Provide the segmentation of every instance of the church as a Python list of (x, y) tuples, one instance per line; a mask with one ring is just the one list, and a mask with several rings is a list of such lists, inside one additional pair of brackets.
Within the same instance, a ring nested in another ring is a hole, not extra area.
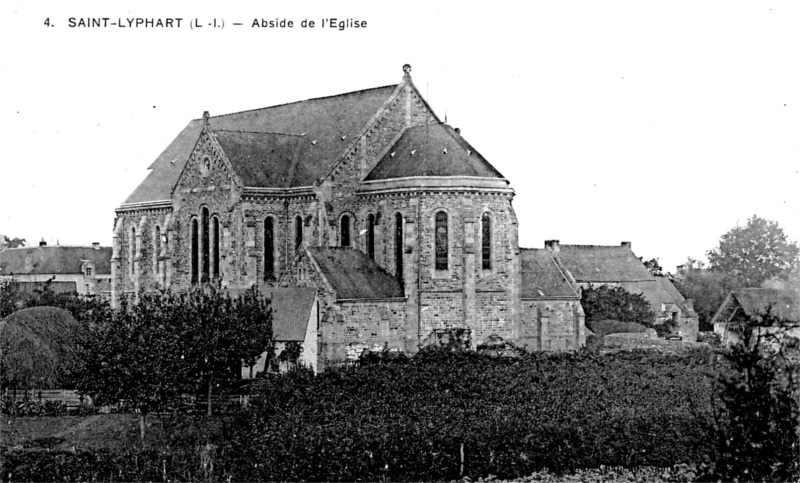
[[(514, 193), (509, 181), (456, 130), (438, 117), (412, 82), (410, 65), (405, 65), (399, 84), (222, 115), (205, 114), (190, 122), (152, 164), (148, 176), (116, 210), (111, 263), (113, 304), (151, 288), (183, 289), (207, 283), (232, 292), (256, 286), (264, 293), (283, 298), (281, 320), (287, 338), (301, 338), (308, 363), (318, 370), (358, 356), (364, 350), (383, 348), (412, 354), (425, 344), (440, 343), (455, 334), (473, 347), (504, 340), (534, 350), (574, 350), (585, 344), (584, 318), (578, 289), (546, 249), (521, 249), (518, 244), (518, 219), (512, 204)], [(314, 301), (291, 295), (293, 289), (316, 293)], [(290, 301), (305, 300), (295, 308)]]

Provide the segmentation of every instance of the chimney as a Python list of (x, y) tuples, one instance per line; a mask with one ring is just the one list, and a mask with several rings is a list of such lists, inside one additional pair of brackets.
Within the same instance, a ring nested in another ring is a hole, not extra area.
[(686, 299), (685, 300), (685, 304), (689, 310), (694, 310), (694, 299), (690, 298)]
[(45, 240), (43, 238), (39, 243), (39, 247), (46, 247), (47, 244)]
[(93, 242), (92, 244), (92, 248), (98, 250), (100, 249), (100, 243), (98, 242)]
[(625, 241), (621, 242), (620, 246), (623, 247), (630, 249), (631, 249), (631, 242), (629, 241)]
[(557, 253), (560, 251), (560, 247), (559, 240), (546, 240), (545, 243), (545, 249), (552, 252)]

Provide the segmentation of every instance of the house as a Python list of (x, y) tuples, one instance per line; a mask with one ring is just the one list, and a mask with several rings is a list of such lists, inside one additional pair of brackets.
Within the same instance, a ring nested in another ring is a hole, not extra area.
[(90, 246), (49, 246), (43, 241), (36, 247), (22, 247), (0, 251), (0, 280), (15, 280), (23, 291), (29, 291), (43, 287), (46, 282), (50, 289), (56, 292), (74, 292), (84, 295), (96, 295), (107, 298), (111, 297), (111, 273), (110, 262), (112, 251), (111, 247), (101, 247), (98, 242)]
[(727, 346), (734, 345), (742, 340), (745, 329), (749, 327), (754, 329), (755, 336), (776, 336), (780, 338), (787, 336), (800, 338), (800, 291), (792, 289), (746, 288), (733, 291), (727, 296), (714, 316), (712, 322), (715, 333), (719, 335), (723, 345)]
[[(207, 113), (190, 122), (155, 160), (146, 178), (116, 210), (111, 265), (113, 303), (149, 288), (166, 287), (181, 289), (206, 283), (235, 291), (257, 285), (260, 290), (308, 288), (316, 289), (319, 312), (317, 331), (318, 369), (347, 360), (364, 350), (378, 347), (413, 354), (421, 346), (436, 342), (444, 331), (466, 333), (471, 347), (497, 338), (543, 350), (571, 350), (586, 343), (578, 292), (569, 286), (564, 274), (539, 251), (522, 252), (518, 244), (518, 221), (512, 203), (515, 194), (508, 181), (457, 129), (441, 121), (412, 82), (410, 66), (405, 65), (401, 82), (391, 85), (218, 116)], [(275, 297), (289, 297), (289, 292), (275, 292)]]
[(618, 246), (576, 245), (563, 245), (557, 240), (545, 241), (545, 249), (569, 279), (576, 290), (596, 286), (620, 287), (631, 293), (642, 295), (656, 315), (655, 323), (670, 321), (674, 324), (674, 331), (686, 341), (697, 341), (699, 319), (693, 307), (693, 300), (684, 298), (667, 278), (652, 275), (632, 250), (630, 242), (623, 242)]

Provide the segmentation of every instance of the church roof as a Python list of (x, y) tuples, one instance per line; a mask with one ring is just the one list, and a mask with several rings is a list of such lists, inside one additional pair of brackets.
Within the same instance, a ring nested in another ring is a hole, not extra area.
[(111, 273), (110, 262), (112, 251), (111, 247), (85, 247), (46, 246), (42, 247), (31, 247), (8, 249), (0, 252), (0, 275), (25, 274), (81, 274), (82, 261), (86, 260), (94, 262), (94, 273), (98, 275), (107, 275)]
[(292, 186), (293, 168), (300, 158), (300, 152), (311, 142), (304, 142), (303, 137), (299, 135), (220, 130), (213, 133), (236, 172), (247, 187), (285, 187)]
[(578, 283), (598, 283), (631, 282), (647, 280), (652, 281), (653, 277), (640, 260), (628, 246), (564, 245), (560, 245), (558, 255), (562, 263)]
[[(397, 85), (392, 85), (332, 96), (313, 99), (258, 109), (211, 117), (209, 121), (212, 131), (235, 131), (291, 134), (302, 136), (303, 151), (293, 176), (272, 178), (266, 177), (247, 178), (260, 183), (279, 182), (283, 184), (261, 186), (274, 188), (309, 186), (329, 172), (355, 138), (395, 91)], [(203, 121), (199, 119), (190, 122), (178, 136), (161, 154), (150, 167), (151, 171), (140, 186), (127, 198), (126, 204), (165, 200), (171, 199), (171, 193), (194, 147), (203, 127)], [(254, 156), (255, 148), (260, 146), (253, 135), (252, 141), (244, 142), (247, 136), (243, 135), (241, 141), (250, 145), (250, 154), (241, 158), (236, 171), (244, 166), (251, 175), (255, 169), (266, 167), (271, 170), (273, 161), (277, 168), (285, 168), (285, 156), (274, 160), (269, 155), (269, 150), (262, 152), (267, 156)], [(276, 143), (281, 136), (276, 136), (271, 141)]]
[(543, 249), (521, 249), (522, 287), (522, 299), (544, 299), (556, 297), (567, 297), (578, 298), (577, 294), (547, 251)]
[(374, 299), (401, 298), (405, 296), (403, 288), (400, 282), (360, 251), (353, 248), (339, 247), (315, 247), (307, 249), (324, 275), (335, 291), (338, 299)]
[(460, 176), (494, 178), (504, 178), (501, 174), (457, 132), (447, 124), (436, 123), (411, 127), (405, 131), (395, 144), (390, 148), (365, 179), (365, 181), (370, 181), (397, 178), (427, 176)]

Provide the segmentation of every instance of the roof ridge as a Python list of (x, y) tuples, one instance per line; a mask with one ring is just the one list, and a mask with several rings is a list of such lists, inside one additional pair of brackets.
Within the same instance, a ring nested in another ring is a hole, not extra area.
[(299, 133), (293, 133), (273, 131), (252, 131), (242, 130), (220, 129), (214, 129), (212, 126), (211, 130), (214, 132), (244, 133), (251, 134), (261, 134), (284, 135), (289, 136), (304, 137), (306, 133), (297, 134)]
[[(238, 111), (212, 116), (209, 118), (211, 119), (258, 111), (300, 103), (325, 99), (330, 99), (347, 96), (349, 95), (387, 88), (396, 86), (398, 84), (391, 84), (383, 86), (358, 90), (334, 95), (317, 97), (296, 101), (257, 108)], [(196, 119), (192, 119), (192, 121), (203, 121), (201, 117)]]

